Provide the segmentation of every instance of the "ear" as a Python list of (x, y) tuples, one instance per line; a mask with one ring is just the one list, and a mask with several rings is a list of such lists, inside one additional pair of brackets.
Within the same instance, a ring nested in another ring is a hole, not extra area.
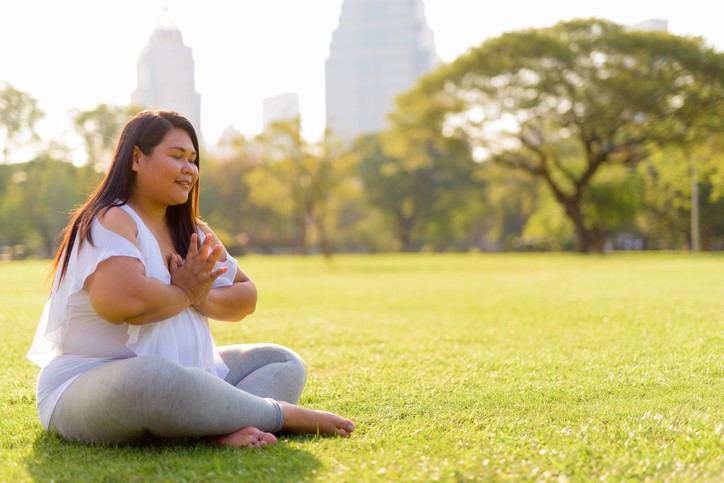
[(140, 163), (140, 159), (143, 153), (142, 152), (138, 147), (139, 146), (134, 146), (133, 152), (132, 155), (132, 163), (131, 165), (132, 171), (137, 171)]

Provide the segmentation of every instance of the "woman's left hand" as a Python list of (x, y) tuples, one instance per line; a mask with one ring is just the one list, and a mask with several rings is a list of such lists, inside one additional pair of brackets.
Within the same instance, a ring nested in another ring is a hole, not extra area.
[(194, 233), (191, 237), (191, 241), (185, 261), (179, 255), (173, 254), (169, 262), (169, 271), (171, 275), (171, 284), (180, 288), (186, 293), (192, 306), (204, 300), (208, 294), (214, 281), (221, 275), (227, 271), (229, 267), (222, 267), (217, 270), (213, 270), (217, 260), (223, 251), (223, 247), (219, 243), (211, 249), (212, 237), (207, 237), (201, 245), (197, 245), (198, 235)]

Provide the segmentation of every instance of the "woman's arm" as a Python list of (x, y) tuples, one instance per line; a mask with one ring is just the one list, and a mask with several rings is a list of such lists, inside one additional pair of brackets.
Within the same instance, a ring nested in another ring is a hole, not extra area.
[(183, 289), (172, 285), (168, 285), (157, 279), (146, 276), (142, 263), (137, 259), (129, 257), (112, 257), (100, 263), (93, 274), (86, 279), (85, 287), (89, 294), (93, 308), (104, 319), (116, 324), (124, 322), (135, 325), (155, 322), (169, 318), (185, 310), (192, 303)]
[[(194, 304), (194, 308), (204, 315), (215, 320), (236, 322), (255, 311), (257, 299), (257, 292), (254, 283), (238, 268), (231, 286), (220, 287), (211, 289), (206, 297), (198, 303)], [(210, 228), (204, 223), (199, 220), (198, 225), (205, 235), (205, 240), (211, 238), (214, 245), (220, 243)], [(225, 261), (225, 253), (219, 256), (219, 261)]]
[[(168, 265), (171, 272), (171, 285), (146, 275), (144, 266), (138, 259), (130, 257), (112, 257), (98, 264), (95, 271), (85, 281), (84, 288), (88, 291), (93, 308), (102, 317), (112, 323), (127, 323), (137, 325), (160, 321), (180, 313), (192, 304), (205, 299), (214, 280), (226, 271), (226, 267), (216, 271), (212, 271), (214, 264), (224, 249), (219, 245), (210, 250), (212, 239), (205, 240), (201, 247), (197, 247), (197, 235), (193, 233), (185, 262), (181, 265), (174, 260)], [(99, 220), (105, 227), (136, 244), (136, 224), (121, 208), (112, 208)]]
[(255, 285), (241, 270), (237, 268), (237, 272), (232, 285), (224, 287), (212, 288), (209, 292), (207, 296), (198, 303), (194, 304), (194, 308), (204, 315), (215, 320), (235, 322), (254, 312), (256, 307), (257, 293)]

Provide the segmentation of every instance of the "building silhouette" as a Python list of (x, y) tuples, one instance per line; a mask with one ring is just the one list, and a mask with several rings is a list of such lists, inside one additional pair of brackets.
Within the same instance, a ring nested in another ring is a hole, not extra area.
[(668, 21), (664, 19), (651, 18), (635, 24), (627, 26), (627, 29), (630, 30), (653, 31), (666, 32), (668, 31)]
[(195, 90), (195, 66), (192, 49), (184, 44), (182, 34), (172, 21), (168, 9), (164, 8), (161, 19), (152, 33), (137, 62), (137, 87), (131, 96), (131, 103), (146, 108), (152, 107), (174, 109), (189, 119), (197, 131), (197, 135), (201, 138), (200, 109), (201, 96)]
[(274, 122), (291, 120), (300, 117), (299, 96), (297, 93), (285, 93), (263, 99), (263, 124), (265, 129)]
[(385, 116), (394, 107), (394, 97), (411, 88), (419, 77), (440, 63), (435, 50), (433, 34), (427, 25), (423, 0), (343, 0), (338, 26), (332, 36), (329, 56), (326, 62), (326, 126), (344, 140), (350, 140), (359, 135), (384, 130), (386, 126)]

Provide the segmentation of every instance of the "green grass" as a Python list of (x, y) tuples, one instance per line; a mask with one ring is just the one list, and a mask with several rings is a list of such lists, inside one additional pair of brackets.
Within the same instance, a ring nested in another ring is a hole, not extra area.
[(192, 441), (171, 442), (153, 447), (115, 448), (68, 443), (41, 430), (34, 408), (35, 367), (24, 358), (45, 298), (44, 262), (0, 263), (0, 326), (3, 348), (0, 364), (0, 481), (451, 481), (591, 481), (595, 480), (722, 481), (724, 466), (724, 255), (658, 254), (591, 256), (549, 254), (337, 256), (329, 262), (320, 258), (248, 257), (240, 260), (244, 269), (256, 282), (261, 296), (256, 314), (238, 324), (212, 323), (217, 344), (268, 341), (292, 346), (307, 361), (309, 377), (302, 404), (347, 415), (359, 426), (352, 438), (282, 437), (278, 445), (257, 450), (230, 450)]

